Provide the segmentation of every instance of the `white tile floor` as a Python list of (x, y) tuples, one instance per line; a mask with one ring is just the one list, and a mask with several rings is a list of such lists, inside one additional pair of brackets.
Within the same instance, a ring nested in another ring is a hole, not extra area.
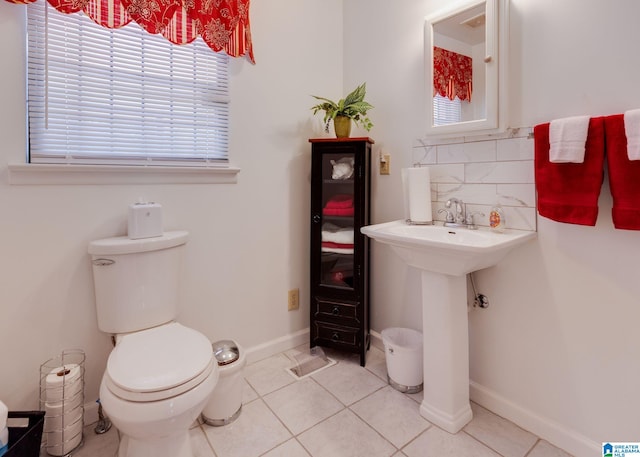
[[(405, 395), (387, 385), (384, 352), (372, 347), (368, 355), (366, 368), (360, 368), (357, 357), (327, 350), (327, 354), (339, 363), (302, 380), (297, 380), (284, 370), (292, 364), (286, 352), (247, 366), (244, 373), (245, 383), (242, 413), (236, 421), (224, 427), (212, 427), (196, 423), (191, 431), (195, 457), (375, 457), (379, 456), (410, 457), (452, 456), (459, 457), (571, 457), (566, 453), (478, 405), (472, 404), (474, 419), (459, 433), (452, 435), (431, 424), (420, 416), (419, 410), (422, 394)], [(85, 428), (85, 444), (73, 455), (79, 457), (114, 457), (117, 453), (118, 435), (114, 428), (104, 435), (94, 435), (92, 425)]]

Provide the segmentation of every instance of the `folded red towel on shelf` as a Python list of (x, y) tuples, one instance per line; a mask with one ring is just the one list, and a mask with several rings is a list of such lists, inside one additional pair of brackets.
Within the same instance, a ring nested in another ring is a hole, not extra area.
[(336, 194), (330, 198), (330, 200), (326, 202), (325, 208), (349, 208), (353, 207), (353, 195), (347, 194)]
[(541, 124), (534, 127), (535, 147), (535, 178), (538, 197), (538, 213), (542, 216), (560, 222), (592, 226), (596, 223), (598, 212), (598, 199), (603, 180), (604, 148), (605, 139), (604, 132), (604, 117), (590, 118), (583, 163), (550, 163), (549, 158), (549, 123)]
[(617, 229), (640, 230), (640, 161), (630, 160), (627, 151), (627, 137), (625, 132), (624, 115), (619, 114), (605, 117), (605, 129), (607, 158), (609, 174), (610, 188), (613, 199), (612, 217), (614, 225)]
[(324, 241), (322, 243), (322, 247), (335, 248), (349, 249), (353, 249), (354, 248), (354, 244), (353, 243), (347, 244), (349, 243), (340, 243)]
[(329, 208), (325, 207), (324, 209), (323, 207), (323, 215), (330, 216), (353, 216), (354, 214), (354, 209), (353, 207), (345, 208)]

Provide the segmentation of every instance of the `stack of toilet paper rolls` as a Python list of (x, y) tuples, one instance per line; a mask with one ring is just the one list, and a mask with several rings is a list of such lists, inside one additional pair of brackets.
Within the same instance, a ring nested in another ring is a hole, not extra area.
[(49, 454), (55, 456), (63, 456), (75, 449), (82, 442), (83, 416), (84, 411), (83, 374), (83, 366), (74, 363), (70, 363), (51, 369), (44, 379), (44, 403), (45, 415), (44, 432), (46, 439), (46, 449)]

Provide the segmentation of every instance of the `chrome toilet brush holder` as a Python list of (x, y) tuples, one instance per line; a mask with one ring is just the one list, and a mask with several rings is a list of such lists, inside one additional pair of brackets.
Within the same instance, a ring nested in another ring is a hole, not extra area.
[(107, 432), (111, 428), (112, 424), (109, 418), (104, 415), (100, 400), (99, 399), (95, 401), (98, 403), (98, 421), (93, 431), (97, 434), (103, 434)]

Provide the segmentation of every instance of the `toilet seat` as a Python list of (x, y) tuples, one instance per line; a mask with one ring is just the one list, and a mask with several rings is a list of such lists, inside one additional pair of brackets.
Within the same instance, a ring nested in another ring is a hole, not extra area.
[(214, 368), (214, 359), (210, 342), (203, 334), (173, 321), (172, 323), (122, 336), (109, 357), (105, 374), (105, 382), (109, 390), (115, 395), (125, 400), (140, 402), (156, 401), (180, 395), (198, 385), (206, 379)]

